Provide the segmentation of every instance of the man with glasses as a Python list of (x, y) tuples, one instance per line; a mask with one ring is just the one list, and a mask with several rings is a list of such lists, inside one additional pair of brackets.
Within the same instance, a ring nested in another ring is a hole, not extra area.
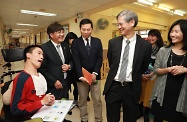
[(117, 15), (117, 27), (119, 31), (122, 36), (117, 37), (113, 39), (109, 40), (108, 51), (107, 55), (110, 69), (108, 75), (105, 85), (103, 94), (105, 95), (107, 114), (107, 118), (108, 122), (120, 122), (120, 109), (122, 104), (123, 110), (123, 122), (136, 122), (138, 114), (138, 103), (140, 99), (141, 91), (141, 87), (142, 75), (147, 69), (151, 55), (151, 44), (143, 39), (135, 33), (134, 29), (138, 23), (138, 17), (136, 13), (130, 10), (124, 10)]

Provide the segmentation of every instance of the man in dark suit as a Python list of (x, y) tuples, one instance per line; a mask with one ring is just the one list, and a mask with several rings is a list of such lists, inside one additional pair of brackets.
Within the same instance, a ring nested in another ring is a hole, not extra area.
[[(78, 37), (80, 38), (74, 40), (72, 44), (72, 51), (75, 69), (77, 77), (77, 83), (79, 95), (79, 103), (78, 103), (80, 111), (81, 120), (82, 122), (86, 122), (88, 121), (87, 102), (87, 95), (88, 97), (89, 88), (90, 86), (91, 96), (94, 104), (95, 121), (98, 122), (102, 121), (102, 105), (101, 100), (100, 81), (100, 71), (102, 64), (103, 56), (103, 52), (101, 40), (97, 38), (91, 36), (91, 33), (93, 28), (93, 24), (91, 20), (87, 19), (83, 19), (80, 23), (80, 27), (81, 37)], [(83, 77), (82, 68), (82, 67), (92, 74), (92, 79), (93, 83), (89, 86), (89, 84), (85, 81), (87, 80)]]
[[(72, 60), (69, 46), (67, 43), (63, 42), (64, 34), (64, 30), (62, 25), (56, 22), (51, 24), (50, 24), (47, 29), (47, 32), (49, 36), (49, 41), (42, 45), (42, 47), (44, 54), (44, 59), (42, 64), (39, 70), (44, 76), (46, 79), (48, 88), (47, 91), (48, 93), (52, 93), (55, 97), (55, 99), (59, 100), (63, 98), (67, 98), (68, 91), (67, 80), (68, 74), (67, 74), (70, 69), (71, 71), (72, 64)], [(68, 120), (64, 120), (64, 122), (71, 122)]]
[(119, 31), (122, 36), (109, 40), (108, 51), (107, 55), (110, 69), (108, 74), (103, 93), (105, 96), (107, 112), (107, 118), (108, 122), (120, 122), (120, 109), (122, 104), (123, 110), (123, 122), (136, 122), (137, 117), (138, 113), (138, 103), (140, 98), (141, 92), (141, 87), (142, 75), (146, 70), (148, 66), (151, 55), (151, 44), (143, 39), (135, 33), (134, 29), (138, 22), (138, 17), (136, 13), (130, 10), (124, 10), (117, 15), (117, 26)]
[(64, 30), (62, 25), (56, 22), (51, 24), (50, 24), (47, 29), (47, 32), (49, 36), (50, 40), (44, 44), (43, 43), (42, 47), (44, 54), (44, 60), (39, 71), (43, 74), (47, 81), (48, 88), (48, 92), (54, 94), (56, 99), (59, 100), (63, 98), (67, 98), (68, 89), (67, 84), (66, 77), (67, 79), (67, 74), (68, 70), (70, 70), (72, 66), (71, 57), (69, 46), (69, 45), (64, 42), (63, 43), (64, 34)]

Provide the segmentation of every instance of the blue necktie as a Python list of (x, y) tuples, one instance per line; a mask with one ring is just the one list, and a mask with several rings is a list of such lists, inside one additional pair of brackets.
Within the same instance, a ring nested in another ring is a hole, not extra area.
[(86, 44), (87, 54), (89, 57), (90, 53), (90, 47), (88, 38), (84, 39), (88, 42)]

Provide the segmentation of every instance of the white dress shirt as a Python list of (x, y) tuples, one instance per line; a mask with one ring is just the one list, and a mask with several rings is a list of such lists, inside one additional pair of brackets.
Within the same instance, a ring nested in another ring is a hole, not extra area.
[[(60, 45), (60, 51), (63, 57), (63, 61), (62, 61), (64, 65), (65, 63), (65, 59), (61, 45), (62, 44), (57, 44), (51, 40), (52, 44), (53, 44), (57, 51), (58, 53), (57, 45)], [(67, 77), (67, 73), (65, 71), (64, 73), (64, 79), (68, 78)]]
[(120, 60), (117, 73), (114, 79), (115, 81), (119, 81), (119, 75), (122, 63), (124, 50), (126, 45), (126, 40), (129, 40), (130, 41), (129, 46), (130, 46), (128, 58), (128, 62), (126, 76), (125, 75), (126, 79), (125, 81), (128, 82), (132, 82), (132, 67), (133, 63), (134, 55), (136, 40), (136, 34), (130, 39), (128, 39), (124, 37), (122, 43), (122, 48), (121, 53)]

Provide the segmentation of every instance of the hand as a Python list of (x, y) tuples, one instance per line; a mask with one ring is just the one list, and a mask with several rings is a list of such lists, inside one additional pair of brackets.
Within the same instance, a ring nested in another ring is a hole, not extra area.
[(85, 83), (89, 83), (88, 82), (84, 77), (81, 77), (80, 80), (81, 81)]
[(71, 65), (65, 64), (63, 64), (62, 67), (62, 72), (67, 72), (65, 71), (69, 70), (70, 66)]
[(54, 104), (55, 99), (54, 95), (53, 95), (50, 93), (48, 93), (48, 95), (47, 93), (41, 101), (42, 105), (50, 105)]
[(47, 105), (46, 103), (46, 105), (50, 106), (54, 104), (55, 100), (55, 96), (53, 95), (49, 95), (51, 96), (50, 101)]
[(186, 73), (187, 69), (186, 67), (182, 66), (173, 66), (171, 72), (173, 75), (179, 75), (185, 73)]
[(62, 83), (58, 80), (57, 80), (54, 85), (57, 90), (64, 88), (63, 87)]
[(166, 68), (168, 71), (169, 74), (173, 69), (173, 67), (168, 67)]
[(92, 81), (95, 82), (96, 80), (96, 74), (92, 73)]
[(143, 80), (149, 80), (150, 78), (150, 74), (143, 74), (142, 77)]

